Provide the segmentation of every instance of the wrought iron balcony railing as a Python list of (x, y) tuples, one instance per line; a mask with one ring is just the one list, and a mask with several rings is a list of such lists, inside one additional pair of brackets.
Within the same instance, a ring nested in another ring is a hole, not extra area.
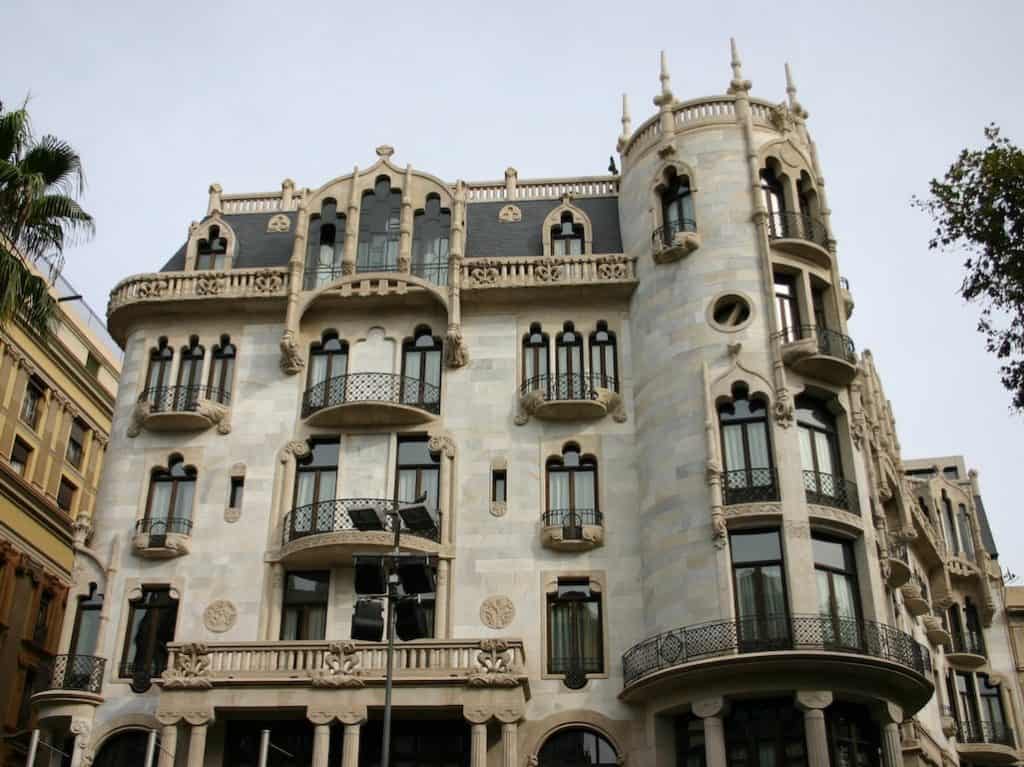
[(230, 393), (222, 388), (203, 385), (176, 385), (174, 386), (151, 387), (144, 390), (139, 398), (139, 402), (148, 402), (151, 413), (172, 412), (188, 412), (195, 411), (198, 407), (200, 400), (209, 400), (225, 405), (230, 405)]
[(578, 540), (582, 538), (582, 529), (583, 525), (603, 526), (603, 514), (599, 510), (590, 508), (578, 508), (574, 509), (552, 509), (542, 513), (542, 524), (547, 527), (561, 527), (563, 531), (563, 540)]
[(954, 630), (952, 633), (953, 653), (971, 654), (981, 656), (986, 656), (985, 646), (980, 632), (971, 630), (961, 631)]
[(136, 534), (147, 534), (152, 538), (165, 536), (169, 534), (191, 535), (193, 523), (191, 519), (179, 517), (170, 517), (166, 518), (146, 518), (136, 521)]
[(818, 615), (756, 617), (708, 623), (667, 631), (639, 643), (623, 654), (624, 683), (628, 685), (650, 673), (708, 658), (756, 652), (776, 652), (813, 650), (864, 655), (896, 663), (929, 678), (931, 673), (930, 652), (909, 635), (890, 626), (874, 621)]
[(780, 501), (780, 493), (776, 470), (772, 468), (748, 468), (744, 469), (723, 472), (721, 476), (722, 484), (723, 501), (725, 505), (731, 505), (767, 501)]
[(654, 250), (662, 250), (673, 245), (676, 233), (685, 232), (696, 232), (696, 223), (693, 219), (680, 219), (669, 223), (655, 229), (652, 235), (653, 246)]
[(598, 398), (597, 388), (602, 388), (617, 391), (618, 385), (615, 378), (598, 374), (572, 373), (573, 374), (539, 375), (526, 379), (521, 386), (521, 394), (525, 396), (533, 392), (539, 392), (545, 401), (593, 400)]
[(856, 484), (848, 480), (827, 473), (804, 470), (803, 475), (806, 498), (808, 503), (841, 509), (860, 515), (860, 509)]
[(822, 355), (844, 360), (852, 365), (857, 363), (855, 344), (851, 338), (836, 331), (819, 326), (811, 325), (795, 325), (787, 327), (776, 333), (774, 337), (779, 338), (783, 344), (787, 344), (806, 339), (814, 338), (817, 343), (817, 352)]
[[(395, 515), (401, 503), (393, 499), (355, 498), (326, 500), (293, 508), (285, 517), (283, 525), (282, 540), (283, 545), (305, 537), (335, 532), (359, 530), (350, 515), (353, 510), (373, 509), (378, 512), (385, 531), (393, 532)], [(411, 530), (402, 525), (403, 534), (414, 535), (438, 542), (440, 536), (439, 529), (435, 528), (433, 532)]]
[(58, 655), (43, 667), (42, 672), (37, 677), (38, 681), (34, 692), (41, 692), (51, 690), (64, 690), (85, 692), (97, 695), (101, 694), (106, 658), (86, 655)]
[(828, 249), (828, 236), (824, 224), (819, 218), (802, 213), (782, 211), (773, 213), (768, 216), (769, 239), (797, 239), (811, 242), (823, 248)]
[(325, 408), (354, 403), (391, 403), (411, 406), (436, 415), (440, 413), (440, 388), (421, 379), (390, 373), (367, 372), (348, 374), (334, 377), (318, 383), (307, 389), (303, 397), (302, 412), (303, 418)]
[(957, 722), (957, 740), (963, 744), (996, 744), (1014, 748), (1016, 744), (1014, 732), (1011, 727), (1004, 722), (976, 721)]

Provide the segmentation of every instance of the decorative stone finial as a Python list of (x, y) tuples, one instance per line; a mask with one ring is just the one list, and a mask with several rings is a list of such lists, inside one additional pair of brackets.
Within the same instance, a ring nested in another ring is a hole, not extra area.
[(221, 185), (217, 183), (212, 183), (209, 188), (209, 199), (207, 215), (209, 215), (215, 212), (221, 212), (222, 207), (221, 202), (222, 189)]
[(628, 97), (626, 93), (622, 93), (622, 115), (621, 119), (622, 127), (622, 137), (625, 141), (630, 137), (632, 132), (631, 123), (631, 117), (629, 112)]
[(516, 168), (509, 166), (505, 171), (505, 175), (506, 199), (510, 200), (515, 199), (516, 195), (517, 182), (518, 178), (518, 173)]
[(799, 102), (797, 98), (797, 89), (792, 74), (790, 65), (787, 61), (785, 64), (786, 84), (786, 90), (788, 102), (790, 109), (797, 118), (804, 119), (809, 115)]
[(726, 93), (730, 95), (745, 94), (749, 92), (752, 86), (751, 81), (743, 79), (742, 64), (735, 38), (730, 38), (731, 57), (732, 79)]
[(660, 53), (660, 73), (659, 78), (661, 82), (661, 92), (654, 100), (654, 104), (665, 109), (669, 107), (673, 102), (673, 94), (672, 94), (666, 53), (663, 49)]
[(378, 156), (387, 160), (394, 154), (395, 150), (393, 146), (384, 144), (377, 147), (375, 151)]

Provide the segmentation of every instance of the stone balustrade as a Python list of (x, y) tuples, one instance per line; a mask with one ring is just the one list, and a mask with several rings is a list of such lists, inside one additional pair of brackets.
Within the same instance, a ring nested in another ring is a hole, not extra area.
[(576, 197), (589, 197), (614, 196), (618, 194), (619, 181), (615, 176), (597, 176), (560, 179), (542, 179), (516, 180), (510, 195), (507, 181), (497, 181), (468, 182), (466, 186), (467, 202), (493, 202), (509, 200), (537, 200), (544, 199), (557, 200), (567, 194)]
[(517, 257), (497, 258), (483, 257), (465, 259), (462, 266), (462, 288), (466, 290), (557, 285), (577, 285), (611, 283), (636, 283), (635, 257), (619, 254), (566, 257)]

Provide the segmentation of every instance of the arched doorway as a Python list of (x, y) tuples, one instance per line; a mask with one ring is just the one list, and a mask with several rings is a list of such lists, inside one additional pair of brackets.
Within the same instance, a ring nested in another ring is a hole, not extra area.
[(148, 731), (134, 729), (119, 732), (104, 741), (100, 747), (93, 763), (93, 767), (123, 767), (127, 765), (144, 765), (148, 738)]
[(572, 727), (559, 730), (553, 734), (545, 741), (538, 754), (538, 767), (616, 767), (620, 764), (619, 755), (609, 740), (599, 733), (591, 729), (583, 727)]

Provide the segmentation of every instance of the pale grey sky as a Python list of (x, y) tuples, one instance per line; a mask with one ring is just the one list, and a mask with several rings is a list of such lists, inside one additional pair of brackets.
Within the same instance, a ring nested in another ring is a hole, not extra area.
[(668, 51), (674, 92), (681, 99), (723, 93), (730, 76), (728, 38), (736, 36), (755, 97), (784, 98), (783, 62), (790, 60), (826, 176), (842, 271), (850, 280), (857, 307), (849, 328), (859, 348), (872, 349), (894, 408), (905, 458), (960, 453), (977, 469), (1004, 565), (1024, 574), (1019, 492), (1024, 419), (1008, 413), (1009, 398), (975, 328), (977, 314), (957, 297), (962, 259), (928, 252), (929, 222), (908, 203), (965, 145), (982, 143), (982, 126), (995, 120), (1010, 138), (1024, 143), (1024, 100), (1022, 94), (1024, 3), (1014, 0), (727, 2), (426, 2), (300, 3), (180, 0), (176, 3), (9, 0), (0, 7), (0, 99), (12, 105), (30, 91), (36, 128), (70, 140), (84, 158), (89, 184), (83, 203), (98, 221), (96, 239), (67, 253), (66, 275), (102, 313), (110, 287), (125, 275), (158, 269), (186, 237), (187, 224), (205, 213), (207, 185), (218, 180), (227, 192), (275, 190), (286, 176), (311, 187), (373, 160), (377, 144), (394, 144), (397, 158), (449, 180), (499, 178), (510, 164), (524, 177), (604, 173), (619, 130), (620, 93), (630, 94), (635, 125), (652, 113), (659, 48)]

